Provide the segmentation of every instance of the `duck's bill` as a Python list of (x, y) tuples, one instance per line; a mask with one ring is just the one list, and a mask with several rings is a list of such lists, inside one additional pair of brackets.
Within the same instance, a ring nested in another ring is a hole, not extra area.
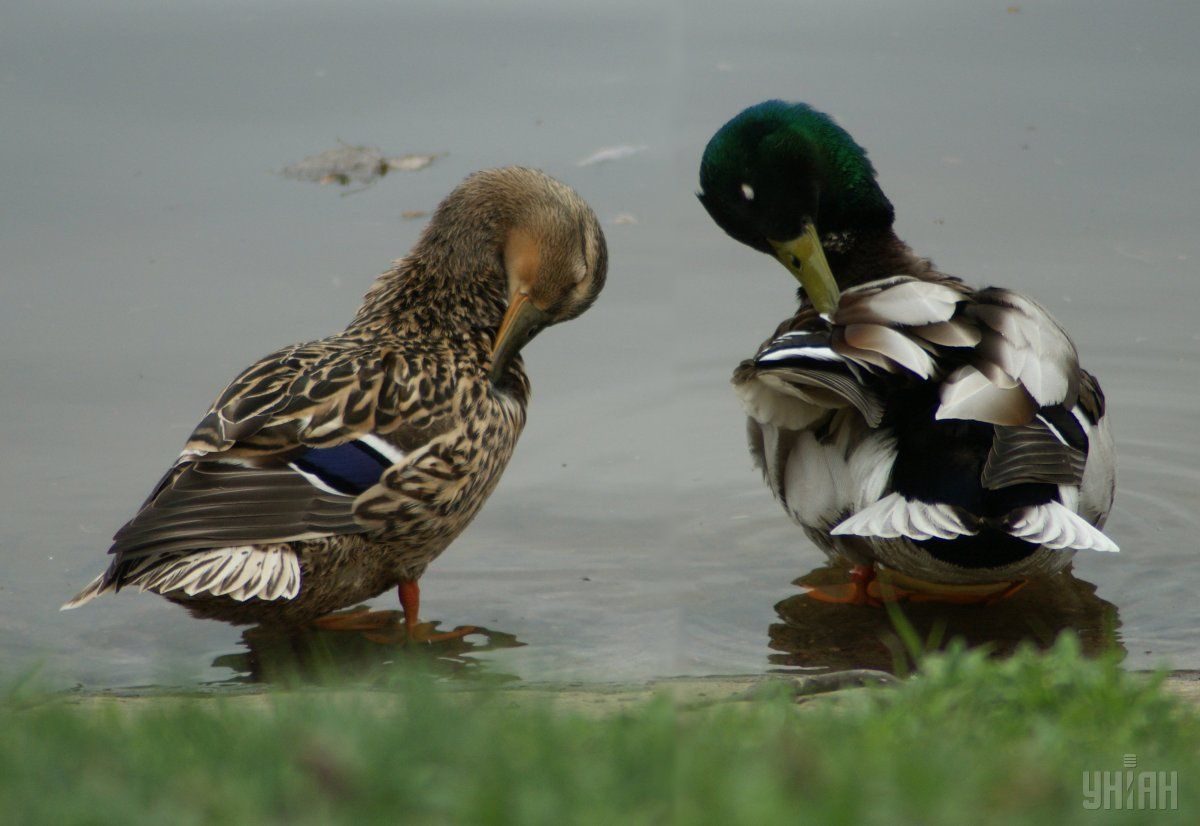
[(776, 257), (798, 280), (812, 303), (823, 314), (831, 313), (837, 308), (840, 297), (840, 291), (825, 256), (814, 224), (810, 222), (804, 232), (796, 238), (784, 242), (770, 241)]
[(549, 323), (551, 317), (532, 302), (527, 294), (517, 293), (512, 298), (498, 330), (492, 349), (492, 363), (490, 374), (492, 381), (499, 381), (511, 361), (528, 341)]

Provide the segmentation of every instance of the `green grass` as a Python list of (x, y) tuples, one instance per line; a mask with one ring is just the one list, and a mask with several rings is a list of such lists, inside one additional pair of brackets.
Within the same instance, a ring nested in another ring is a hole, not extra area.
[[(1200, 793), (1200, 718), (1193, 709), (1165, 694), (1158, 682), (1123, 672), (1113, 659), (1085, 660), (1069, 635), (1046, 654), (1023, 651), (1002, 662), (956, 648), (923, 658), (919, 672), (899, 687), (863, 690), (798, 706), (787, 695), (691, 709), (663, 697), (625, 712), (597, 717), (533, 704), (518, 693), (440, 691), (426, 679), (385, 691), (313, 690), (277, 692), (264, 698), (233, 697), (78, 704), (13, 695), (0, 709), (0, 820), (16, 823), (328, 823), (713, 824), (832, 823), (1099, 823), (1194, 822), (1193, 795)], [(1137, 753), (1139, 769), (1178, 771), (1178, 812), (1085, 811), (1082, 807), (1082, 771), (1119, 769), (1124, 753)]]

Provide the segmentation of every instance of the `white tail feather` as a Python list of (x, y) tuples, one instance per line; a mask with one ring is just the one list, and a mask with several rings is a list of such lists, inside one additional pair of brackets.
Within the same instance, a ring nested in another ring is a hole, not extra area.
[(70, 610), (86, 604), (101, 595), (116, 590), (112, 584), (105, 586), (104, 582), (106, 574), (102, 573), (90, 582), (74, 597), (60, 607), (60, 611)]
[(1057, 501), (1026, 508), (1009, 526), (1008, 531), (1011, 535), (1053, 550), (1091, 550), (1103, 552), (1118, 552), (1119, 548), (1113, 541), (1077, 514)]
[[(244, 601), (254, 598), (270, 600), (295, 598), (299, 593), (301, 581), (299, 561), (293, 550), (275, 545), (266, 547), (252, 546), (238, 546), (170, 555), (168, 559), (153, 555), (140, 560), (135, 567), (123, 576), (124, 584), (158, 593), (181, 590), (189, 596), (205, 593)], [(86, 604), (101, 595), (117, 591), (115, 583), (104, 584), (107, 574), (102, 574), (93, 580), (74, 597), (63, 605), (60, 610), (70, 610)]]
[(831, 535), (854, 535), (867, 537), (890, 538), (906, 537), (913, 540), (942, 539), (953, 539), (959, 536), (975, 535), (976, 531), (966, 525), (953, 507), (942, 503), (928, 503), (907, 499), (898, 493), (891, 493), (843, 521), (831, 530)]
[(240, 602), (255, 598), (267, 600), (294, 598), (300, 591), (299, 562), (294, 550), (277, 546), (238, 546), (193, 552), (159, 564), (140, 576), (131, 577), (128, 582), (140, 588), (160, 593), (181, 590), (190, 597), (204, 593), (216, 596), (227, 596)]

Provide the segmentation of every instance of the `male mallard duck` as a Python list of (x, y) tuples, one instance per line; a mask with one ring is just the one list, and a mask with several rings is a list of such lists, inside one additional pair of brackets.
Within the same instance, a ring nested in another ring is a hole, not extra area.
[[(442, 202), (409, 256), (378, 277), (346, 331), (322, 340), (283, 348), (249, 367), (224, 390), (136, 515), (116, 533), (109, 568), (63, 607), (73, 608), (128, 585), (155, 592), (201, 616), (240, 624), (301, 625), (397, 586), (410, 639), (417, 639), (418, 581), (427, 567), (470, 522), (495, 487), (524, 425), (529, 386), (518, 352), (539, 330), (585, 312), (605, 284), (607, 253), (602, 229), (589, 206), (570, 188), (538, 171), (513, 167), (479, 172), (469, 177)], [(372, 628), (372, 618), (352, 614), (349, 622), (330, 621), (325, 627)]]
[(701, 162), (699, 199), (715, 221), (730, 237), (777, 258), (801, 282), (800, 310), (735, 371), (733, 383), (748, 413), (751, 451), (776, 497), (820, 548), (855, 565), (850, 586), (812, 590), (812, 596), (831, 601), (876, 602), (883, 597), (976, 601), (1010, 593), (1030, 577), (1062, 571), (1077, 550), (1116, 551), (1117, 546), (1100, 531), (1114, 498), (1115, 459), (1102, 394), (1094, 377), (1080, 367), (1074, 344), (1045, 308), (1025, 296), (1000, 288), (973, 289), (916, 255), (893, 232), (894, 212), (863, 149), (834, 120), (804, 104), (768, 101), (746, 109), (721, 128), (708, 143)]

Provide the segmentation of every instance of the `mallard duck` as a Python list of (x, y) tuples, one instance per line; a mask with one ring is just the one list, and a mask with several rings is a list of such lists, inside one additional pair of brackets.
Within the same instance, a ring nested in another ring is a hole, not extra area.
[(811, 539), (832, 558), (852, 563), (851, 583), (811, 590), (815, 598), (858, 603), (907, 598), (966, 602), (998, 599), (1032, 578), (1064, 570), (1076, 551), (1117, 551), (1117, 547), (1101, 530), (1114, 499), (1115, 457), (1099, 383), (1079, 363), (1075, 345), (1049, 312), (1029, 297), (996, 286), (976, 290), (915, 254), (893, 231), (894, 211), (864, 150), (831, 118), (805, 104), (772, 100), (747, 108), (723, 126), (708, 142), (701, 161), (699, 199), (715, 222), (732, 238), (779, 260), (800, 282), (800, 307), (733, 375), (734, 386), (747, 412), (751, 451), (775, 496)]
[(327, 620), (325, 627), (367, 630), (378, 624), (367, 614), (325, 616), (397, 586), (411, 640), (418, 634), (419, 580), (429, 564), (465, 529), (493, 490), (510, 458), (525, 421), (529, 385), (518, 351), (544, 327), (576, 317), (593, 303), (606, 280), (607, 256), (604, 235), (593, 211), (572, 189), (536, 170), (512, 167), (472, 174), (441, 203), (411, 253), (377, 278), (347, 329), (326, 339), (282, 348), (247, 368), (221, 393), (139, 511), (114, 536), (109, 567), (63, 607), (74, 608), (127, 586), (157, 593), (201, 616), (241, 624), (294, 627)]

